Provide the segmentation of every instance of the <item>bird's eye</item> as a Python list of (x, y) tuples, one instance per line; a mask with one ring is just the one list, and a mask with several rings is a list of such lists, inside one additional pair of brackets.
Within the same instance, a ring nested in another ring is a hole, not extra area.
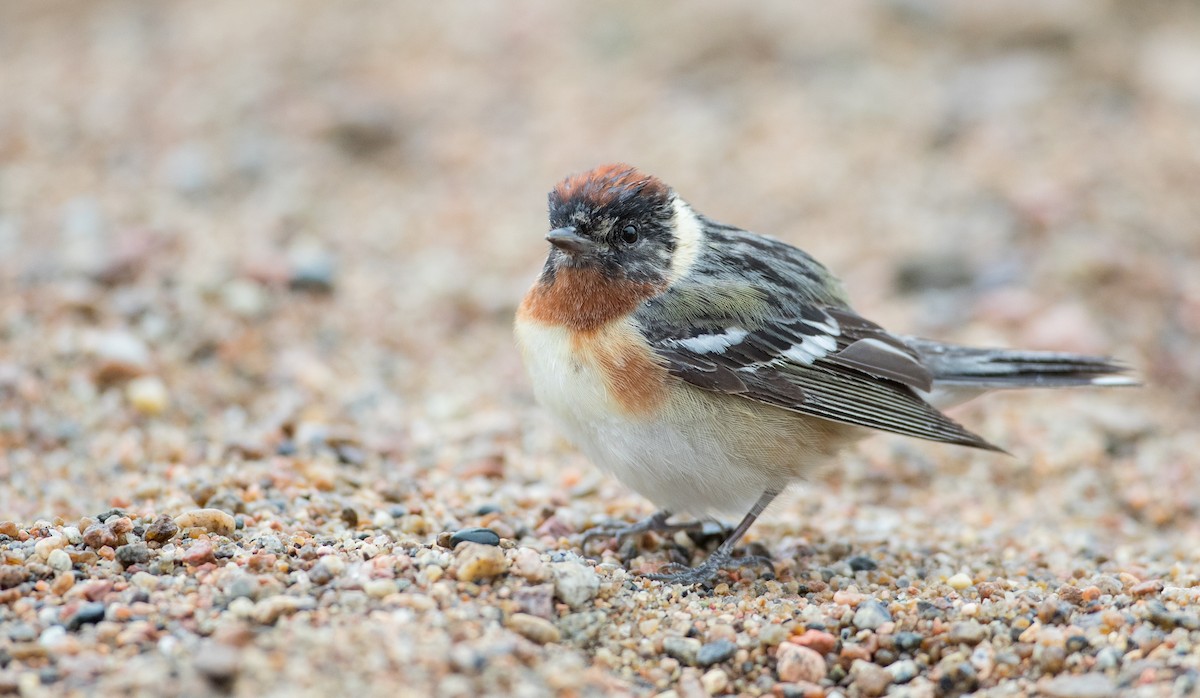
[(622, 230), (621, 239), (624, 243), (629, 244), (637, 242), (639, 238), (639, 232), (637, 226), (631, 224), (625, 226)]

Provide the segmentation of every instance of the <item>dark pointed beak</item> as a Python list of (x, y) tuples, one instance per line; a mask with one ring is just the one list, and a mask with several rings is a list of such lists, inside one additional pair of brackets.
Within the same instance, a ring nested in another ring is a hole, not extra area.
[(574, 226), (568, 226), (551, 230), (546, 236), (546, 240), (556, 247), (570, 254), (579, 254), (592, 249), (593, 243), (588, 239), (578, 234)]

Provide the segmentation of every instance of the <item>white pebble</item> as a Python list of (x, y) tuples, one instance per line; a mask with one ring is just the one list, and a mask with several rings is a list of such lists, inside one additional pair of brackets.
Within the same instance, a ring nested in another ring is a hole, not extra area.
[(48, 560), (50, 555), (54, 551), (59, 551), (66, 546), (68, 542), (66, 538), (56, 533), (52, 533), (50, 536), (40, 539), (35, 545), (34, 549), (36, 554), (43, 560)]
[(61, 549), (54, 549), (49, 554), (47, 558), (47, 563), (51, 568), (61, 572), (69, 570), (72, 566), (72, 562), (68, 553)]
[(130, 381), (126, 388), (126, 398), (134, 408), (143, 414), (152, 416), (162, 413), (169, 404), (169, 396), (166, 386), (159, 378), (152, 376), (146, 376)]
[(972, 586), (973, 584), (971, 577), (963, 573), (959, 573), (952, 576), (947, 580), (947, 584), (953, 588), (960, 591), (964, 590)]

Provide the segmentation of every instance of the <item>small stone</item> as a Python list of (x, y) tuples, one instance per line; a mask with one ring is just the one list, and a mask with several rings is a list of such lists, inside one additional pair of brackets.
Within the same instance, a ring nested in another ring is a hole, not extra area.
[(310, 610), (316, 607), (315, 599), (308, 597), (273, 596), (255, 603), (251, 615), (258, 622), (265, 625), (274, 624), (281, 616), (290, 615), (303, 610)]
[(54, 549), (49, 554), (47, 560), (48, 566), (57, 571), (64, 572), (68, 570), (72, 567), (72, 562), (69, 555), (63, 549)]
[(456, 547), (457, 557), (455, 568), (457, 579), (468, 582), (495, 577), (507, 571), (508, 567), (508, 562), (502, 550), (492, 545), (488, 545), (467, 541)]
[(702, 645), (698, 639), (678, 636), (669, 636), (663, 639), (663, 650), (667, 655), (676, 659), (688, 666), (696, 666), (698, 655)]
[(151, 558), (151, 554), (148, 548), (144, 542), (140, 541), (133, 543), (121, 546), (116, 549), (116, 560), (124, 567), (129, 567), (138, 564), (144, 564)]
[(554, 614), (554, 588), (549, 583), (522, 587), (513, 590), (513, 599), (524, 613), (545, 618), (552, 618)]
[[(65, 595), (75, 585), (75, 576), (68, 571), (62, 571), (55, 579), (51, 585), (51, 592), (56, 595), (61, 596)], [(68, 562), (70, 562), (69, 554), (68, 556)]]
[(1040, 682), (1036, 685), (1040, 693), (1051, 698), (1101, 698), (1118, 695), (1118, 688), (1115, 682), (1105, 674), (1097, 673), (1090, 673), (1079, 675), (1064, 675)]
[(225, 307), (235, 314), (247, 319), (252, 319), (262, 316), (267, 306), (267, 297), (262, 285), (247, 279), (233, 279), (223, 286), (221, 290), (221, 297)]
[(229, 537), (233, 535), (236, 529), (236, 520), (231, 514), (218, 509), (207, 508), (188, 511), (175, 518), (174, 522), (180, 529), (199, 528), (218, 535)]
[(947, 584), (956, 590), (961, 591), (973, 586), (973, 581), (970, 576), (963, 573), (959, 573), (952, 576), (947, 580)]
[(777, 673), (781, 681), (790, 682), (806, 681), (816, 683), (825, 678), (827, 670), (825, 659), (815, 650), (789, 642), (785, 642), (776, 649), (777, 667)]
[(788, 638), (789, 632), (787, 628), (780, 624), (772, 624), (764, 627), (760, 630), (758, 637), (759, 642), (764, 646), (769, 647), (777, 646)]
[(98, 336), (93, 347), (93, 353), (101, 363), (97, 371), (102, 372), (106, 367), (115, 374), (120, 373), (127, 377), (132, 377), (144, 373), (150, 367), (151, 357), (149, 349), (142, 340), (126, 331), (118, 330), (104, 333)]
[(239, 672), (241, 663), (241, 654), (237, 649), (225, 644), (214, 642), (205, 642), (196, 652), (192, 660), (194, 668), (210, 682), (218, 687), (229, 688)]
[(146, 530), (144, 536), (145, 541), (153, 543), (164, 544), (174, 538), (178, 533), (180, 529), (171, 516), (164, 514), (158, 517)]
[(324, 585), (328, 584), (339, 576), (344, 571), (345, 563), (340, 558), (333, 555), (329, 555), (321, 558), (308, 572), (309, 579), (315, 584), (320, 585)]
[(571, 561), (565, 561), (552, 564), (552, 570), (553, 580), (556, 596), (573, 609), (578, 609), (595, 597), (599, 590), (601, 580), (594, 570), (579, 563)]
[(204, 540), (196, 540), (184, 553), (179, 560), (188, 566), (199, 566), (203, 564), (216, 561), (214, 549), (210, 541)]
[(789, 642), (812, 649), (823, 655), (833, 652), (837, 644), (837, 638), (833, 635), (829, 633), (813, 629), (809, 629), (800, 635), (792, 638)]
[(729, 684), (729, 678), (724, 670), (717, 668), (709, 671), (702, 675), (700, 679), (701, 685), (705, 692), (711, 696), (724, 693)]
[(860, 629), (868, 629), (872, 630), (876, 629), (885, 623), (891, 621), (892, 617), (883, 604), (876, 600), (872, 599), (861, 604), (856, 611), (853, 617), (853, 622), (856, 627)]
[(891, 675), (893, 683), (900, 684), (909, 682), (917, 676), (919, 672), (919, 668), (915, 661), (909, 659), (905, 659), (894, 662), (885, 668)]
[(534, 642), (541, 644), (560, 642), (561, 634), (558, 628), (552, 623), (544, 618), (524, 613), (512, 613), (506, 623), (507, 627)]
[(514, 555), (514, 572), (528, 581), (536, 583), (544, 581), (550, 578), (551, 572), (549, 565), (542, 560), (540, 553), (530, 548), (519, 548)]
[(117, 537), (110, 527), (103, 524), (92, 524), (86, 528), (82, 535), (84, 544), (93, 549), (99, 549), (107, 546), (111, 547), (116, 545), (118, 541)]
[(490, 529), (481, 527), (474, 527), (459, 530), (450, 537), (450, 547), (454, 549), (459, 543), (466, 542), (471, 542), (479, 544), (497, 546), (500, 542), (500, 536)]
[(918, 633), (906, 631), (898, 633), (893, 636), (893, 641), (898, 650), (905, 652), (911, 652), (921, 647), (924, 637)]
[(858, 688), (863, 695), (872, 697), (882, 695), (892, 682), (892, 676), (887, 670), (868, 661), (858, 659), (853, 662), (849, 673), (852, 681), (852, 685)]
[(20, 529), (15, 522), (6, 520), (4, 521), (0, 521), (0, 534), (14, 539), (18, 538), (20, 534)]
[(1164, 588), (1164, 582), (1160, 579), (1155, 579), (1142, 582), (1135, 585), (1130, 588), (1130, 593), (1135, 596), (1144, 596), (1161, 592)]
[(83, 625), (97, 623), (104, 619), (106, 608), (104, 604), (99, 602), (89, 602), (81, 604), (71, 615), (64, 619), (65, 623), (67, 629), (72, 631), (77, 630)]
[(737, 645), (728, 640), (718, 640), (717, 641), (706, 643), (700, 647), (696, 660), (699, 667), (707, 667), (727, 660), (734, 655), (737, 650)]
[(363, 584), (363, 590), (370, 598), (377, 599), (381, 599), (398, 592), (398, 585), (396, 581), (392, 579), (372, 579)]
[(293, 290), (324, 294), (331, 293), (334, 289), (335, 267), (333, 259), (323, 247), (314, 241), (301, 241), (290, 249), (288, 253), (290, 269), (289, 286)]
[(856, 607), (866, 599), (865, 595), (856, 591), (852, 591), (843, 589), (840, 589), (834, 593), (833, 600), (835, 604), (846, 605), (852, 607)]
[(876, 570), (878, 567), (877, 563), (870, 558), (859, 554), (848, 559), (847, 563), (851, 570), (855, 572)]
[(57, 534), (53, 534), (37, 541), (34, 548), (35, 553), (43, 560), (48, 560), (51, 551), (64, 549), (68, 542), (65, 537)]
[(148, 416), (154, 416), (162, 413), (167, 407), (169, 403), (169, 395), (166, 387), (162, 380), (154, 376), (143, 376), (132, 380), (125, 387), (126, 398), (137, 411)]
[(957, 622), (952, 625), (948, 634), (948, 640), (953, 643), (958, 643), (970, 645), (975, 645), (981, 642), (987, 638), (989, 633), (987, 628), (976, 621), (969, 621), (965, 622)]

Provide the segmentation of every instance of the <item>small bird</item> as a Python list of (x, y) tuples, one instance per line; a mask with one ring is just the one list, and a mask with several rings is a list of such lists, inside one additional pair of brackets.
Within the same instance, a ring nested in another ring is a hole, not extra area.
[(625, 164), (610, 164), (565, 179), (549, 193), (549, 252), (542, 271), (516, 312), (515, 334), (537, 398), (567, 437), (594, 463), (660, 507), (655, 515), (635, 524), (587, 532), (620, 538), (642, 532), (679, 530), (696, 525), (667, 523), (675, 512), (697, 516), (744, 515), (740, 523), (703, 563), (693, 568), (672, 564), (647, 578), (682, 584), (708, 583), (723, 569), (764, 562), (762, 558), (732, 556), (736, 543), (782, 490), (874, 430), (995, 451), (1001, 450), (946, 416), (941, 409), (998, 388), (1134, 385), (1111, 359), (1066, 353), (972, 348), (890, 333), (851, 309), (841, 283), (823, 266), (797, 247), (712, 220), (694, 210), (662, 181)]

